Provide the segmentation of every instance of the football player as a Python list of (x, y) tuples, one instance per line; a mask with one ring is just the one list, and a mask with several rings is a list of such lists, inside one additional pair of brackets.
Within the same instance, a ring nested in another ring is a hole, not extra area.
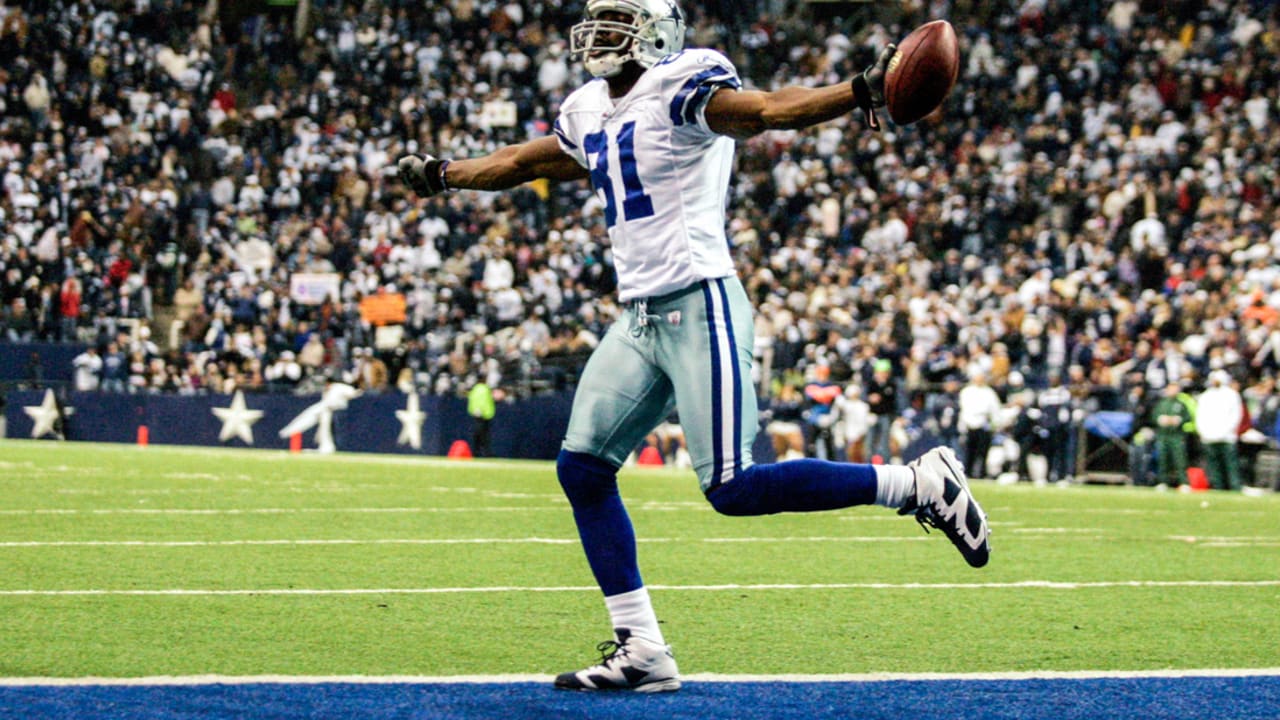
[(588, 563), (604, 595), (616, 638), (601, 644), (599, 664), (557, 676), (555, 687), (582, 690), (624, 689), (645, 692), (677, 690), (680, 685), (676, 662), (667, 646), (639, 570), (634, 531), (617, 489), (616, 475), (629, 453), (676, 408), (703, 493), (717, 512), (740, 516), (827, 510), (876, 503), (942, 529), (972, 567), (986, 564), (989, 551), (987, 522), (951, 449), (937, 447), (907, 466), (844, 464), (806, 459), (753, 465), (751, 450), (757, 430), (757, 403), (752, 384), (753, 310), (735, 271), (725, 232), (725, 206), (736, 141), (770, 129), (805, 128), (860, 109), (871, 128), (878, 127), (874, 109), (883, 106), (883, 80), (894, 46), (886, 47), (872, 66), (845, 83), (816, 88), (788, 87), (772, 92), (744, 90), (733, 64), (720, 52), (684, 48), (685, 20), (674, 0), (587, 0), (584, 20), (571, 29), (571, 50), (594, 77), (563, 101), (551, 135), (500, 149), (484, 157), (452, 160), (416, 154), (398, 159), (400, 177), (422, 198), (459, 188), (497, 191), (539, 178), (590, 181), (601, 199), (617, 272), (619, 299), (628, 310), (608, 331), (586, 365), (577, 388), (567, 433), (557, 460), (558, 479), (571, 505)]

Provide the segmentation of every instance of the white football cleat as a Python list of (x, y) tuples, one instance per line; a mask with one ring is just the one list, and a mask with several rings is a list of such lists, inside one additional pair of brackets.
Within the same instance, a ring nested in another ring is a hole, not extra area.
[(554, 685), (559, 689), (587, 691), (608, 690), (625, 690), (648, 693), (678, 690), (681, 686), (677, 666), (669, 646), (656, 644), (632, 635), (629, 629), (619, 628), (614, 630), (617, 639), (600, 643), (596, 648), (602, 654), (601, 663), (579, 671), (563, 673), (556, 677)]
[(932, 449), (908, 465), (916, 475), (916, 495), (899, 510), (899, 514), (914, 513), (918, 522), (927, 529), (931, 526), (942, 530), (961, 553), (968, 564), (975, 568), (985, 566), (990, 558), (989, 529), (985, 514), (969, 490), (963, 467), (949, 447), (941, 446)]

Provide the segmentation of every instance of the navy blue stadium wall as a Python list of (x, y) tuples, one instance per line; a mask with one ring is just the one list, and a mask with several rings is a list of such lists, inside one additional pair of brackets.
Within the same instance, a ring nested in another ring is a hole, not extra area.
[[(66, 392), (54, 397), (64, 408), (64, 432), (67, 440), (125, 443), (137, 442), (139, 427), (147, 427), (148, 443), (289, 449), (290, 439), (279, 437), (279, 431), (314, 404), (319, 397), (244, 393), (244, 409), (263, 413), (247, 427), (252, 446), (232, 423), (227, 439), (220, 439), (226, 426), (213, 410), (234, 408), (234, 397), (225, 395), (188, 396), (89, 392)], [(333, 416), (333, 440), (338, 451), (438, 455), (446, 455), (455, 440), (473, 441), (474, 427), (463, 398), (420, 395), (418, 399), (423, 417), (419, 442), (415, 448), (397, 412), (405, 416), (409, 398), (399, 392), (356, 397)], [(572, 391), (499, 404), (491, 428), (491, 457), (530, 459), (554, 459), (567, 426), (572, 400)], [(9, 438), (31, 438), (48, 390), (8, 391), (4, 410)], [(770, 462), (775, 454), (763, 432), (757, 437), (753, 453), (758, 462)], [(315, 428), (303, 433), (303, 448), (316, 448)], [(55, 438), (54, 432), (41, 432), (41, 438)]]
[(41, 375), (41, 380), (45, 382), (71, 382), (74, 369), (71, 361), (88, 346), (83, 344), (41, 343), (19, 343), (15, 344), (0, 342), (0, 382), (24, 382), (32, 380), (32, 369), (33, 361)]
[[(57, 397), (64, 407), (65, 436), (67, 440), (130, 443), (137, 441), (139, 427), (147, 427), (148, 443), (289, 449), (290, 440), (279, 436), (279, 431), (313, 405), (320, 398), (275, 394), (243, 394), (245, 409), (263, 413), (248, 426), (251, 446), (239, 432), (220, 440), (225, 425), (213, 410), (233, 408), (233, 396), (219, 395), (186, 396), (89, 392), (68, 392)], [(416, 448), (396, 412), (408, 409), (408, 396), (398, 393), (364, 395), (350, 400), (348, 407), (333, 414), (333, 440), (338, 451), (445, 455), (455, 440), (473, 441), (473, 420), (467, 415), (465, 399), (419, 395), (420, 410), (425, 414)], [(497, 457), (550, 459), (556, 457), (567, 423), (572, 395), (568, 393), (500, 404), (491, 428), (491, 454)], [(25, 390), (6, 393), (7, 437), (30, 438), (47, 391)], [(303, 432), (303, 448), (316, 448), (315, 428)], [(53, 438), (54, 433), (42, 432), (42, 437)]]

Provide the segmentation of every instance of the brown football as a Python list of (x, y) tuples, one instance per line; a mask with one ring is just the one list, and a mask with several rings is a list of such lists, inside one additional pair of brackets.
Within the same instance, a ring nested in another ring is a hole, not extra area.
[(936, 20), (918, 27), (901, 42), (890, 61), (884, 81), (885, 97), (890, 118), (898, 125), (910, 125), (931, 114), (942, 105), (956, 81), (960, 65), (959, 48), (956, 34), (951, 24), (944, 20)]

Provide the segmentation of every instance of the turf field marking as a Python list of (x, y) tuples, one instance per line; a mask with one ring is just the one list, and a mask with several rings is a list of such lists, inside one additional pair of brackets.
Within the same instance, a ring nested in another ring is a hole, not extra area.
[[(553, 538), (527, 537), (523, 538), (389, 538), (357, 539), (252, 539), (230, 540), (179, 540), (163, 541), (141, 540), (74, 540), (52, 541), (0, 541), (0, 548), (99, 547), (209, 547), (232, 546), (297, 546), (320, 545), (411, 545), (532, 544), (579, 545), (579, 538)], [(820, 536), (689, 538), (668, 537), (638, 538), (636, 542), (649, 544), (702, 542), (709, 543), (859, 542), (863, 543), (884, 542), (926, 542), (930, 539), (921, 535), (908, 537), (892, 536)]]
[[(211, 547), (234, 546), (299, 546), (322, 545), (454, 545), (477, 544), (579, 544), (578, 538), (532, 538), (482, 538), (462, 539), (458, 538), (394, 539), (283, 539), (206, 541), (202, 540), (176, 541), (97, 540), (75, 541), (16, 541), (0, 542), (0, 548), (55, 547)], [(674, 541), (674, 539), (660, 539), (656, 541)]]
[(1280, 536), (1192, 536), (1170, 535), (1167, 539), (1196, 545), (1197, 547), (1210, 548), (1272, 547), (1280, 547)]
[(1191, 543), (1202, 542), (1280, 542), (1280, 536), (1269, 535), (1241, 536), (1202, 536), (1180, 535), (1169, 535), (1166, 539)]
[[(1280, 587), (1280, 579), (1274, 580), (1100, 581), (1086, 582), (1035, 580), (1000, 583), (861, 583), (669, 585), (657, 584), (647, 585), (651, 590), (676, 591), (825, 590), (968, 590), (1033, 589), (1066, 590), (1117, 588), (1167, 588)], [(0, 596), (225, 596), (339, 596), (386, 595), (479, 594), (522, 592), (545, 593), (570, 592), (598, 592), (598, 587), (594, 586), (507, 586), (416, 588), (330, 588), (192, 589), (75, 589), (53, 590), (19, 589), (0, 590)]]
[(1010, 532), (1024, 534), (1034, 534), (1038, 535), (1047, 534), (1090, 534), (1099, 535), (1106, 532), (1103, 528), (1076, 528), (1054, 527), (1039, 527), (1037, 528), (1013, 528)]
[[(363, 514), (466, 513), (551, 511), (563, 513), (567, 511), (567, 501), (562, 498), (554, 498), (555, 505), (519, 505), (436, 507), (329, 507), (215, 508), (48, 508), (0, 509), (0, 516), (65, 515), (252, 515), (315, 514), (332, 513)], [(715, 512), (706, 502), (638, 502), (629, 505), (629, 510), (661, 511), (692, 510), (703, 512)]]
[[(1043, 670), (969, 673), (770, 674), (736, 674), (698, 673), (682, 675), (682, 679), (691, 682), (749, 683), (771, 682), (788, 683), (868, 683), (894, 681), (1016, 681), (1020, 680), (1186, 678), (1201, 677), (1226, 678), (1269, 677), (1280, 676), (1280, 668), (1208, 668), (1196, 669), (1116, 670), (1112, 671), (1090, 670), (1064, 671)], [(243, 685), (260, 684), (348, 684), (367, 685), (390, 684), (485, 684), (550, 683), (554, 676), (534, 674), (470, 675), (428, 676), (410, 675), (369, 676), (365, 675), (310, 676), (278, 675), (232, 676), (210, 674), (186, 676), (101, 677), (0, 677), (0, 687), (161, 686)]]
[[(258, 448), (228, 448), (153, 444), (144, 449), (128, 443), (75, 442), (75, 446), (102, 451), (112, 451), (124, 454), (135, 453), (180, 455), (223, 458), (238, 457), (269, 462), (303, 462), (348, 463), (371, 465), (394, 465), (424, 467), (446, 467), (456, 469), (468, 467), (483, 468), (519, 468), (544, 467), (549, 474), (554, 474), (553, 460), (539, 460), (469, 459), (462, 461), (436, 456), (343, 452), (328, 454), (314, 452), (292, 453), (286, 450)], [(15, 445), (23, 444), (33, 447), (41, 443), (18, 440)], [(662, 470), (647, 470), (645, 472), (656, 473)]]
[[(358, 538), (276, 539), (188, 540), (56, 540), (0, 541), (0, 548), (117, 547), (322, 546), (327, 545), (418, 545), (527, 544), (578, 545), (578, 538), (556, 538), (526, 537), (522, 538)], [(927, 536), (865, 536), (795, 536), (705, 537), (701, 538), (655, 537), (637, 538), (637, 542), (644, 544), (683, 543), (739, 544), (792, 543), (873, 543), (930, 542)], [(1202, 547), (1280, 547), (1280, 537), (1225, 537), (1201, 538), (1167, 535), (1166, 540), (1196, 544)], [(1014, 531), (1028, 534), (1023, 540), (1051, 539), (1062, 531), (1078, 540), (1099, 540), (1106, 536), (1101, 530), (1040, 528)]]
[[(188, 480), (199, 480), (220, 482), (225, 480), (225, 476), (212, 473), (182, 472), (169, 472), (159, 476), (165, 479)], [(238, 475), (234, 479), (249, 479), (248, 475)]]
[(0, 510), (0, 515), (16, 516), (33, 515), (247, 515), (315, 514), (332, 513), (377, 514), (447, 513), (460, 512), (523, 512), (545, 510), (564, 512), (564, 507), (522, 506), (469, 506), (465, 507), (349, 507), (257, 508), (104, 508), (92, 509), (58, 508), (16, 509)]
[[(1039, 508), (1026, 507), (1015, 510), (1022, 515), (1037, 513), (1068, 514), (1077, 515), (1085, 514), (1150, 516), (1159, 515), (1183, 515), (1188, 512), (1188, 508), (1167, 509), (1151, 508), (1102, 508), (1098, 507), (1070, 508), (1057, 507), (1047, 508)], [(1220, 506), (1215, 506), (1213, 512), (1219, 514), (1224, 514), (1258, 516), (1273, 516), (1275, 511), (1234, 509)], [(1013, 508), (1008, 511), (1014, 512)]]

